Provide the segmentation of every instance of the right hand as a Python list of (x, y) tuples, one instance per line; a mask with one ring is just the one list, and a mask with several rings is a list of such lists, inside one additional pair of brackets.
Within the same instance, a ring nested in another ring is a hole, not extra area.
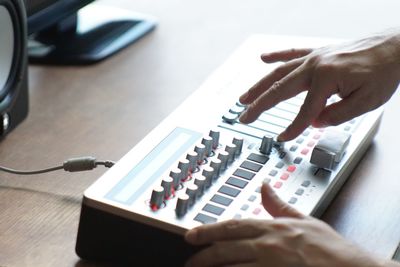
[[(297, 116), (289, 127), (277, 137), (281, 141), (289, 141), (300, 134), (310, 125), (317, 127), (323, 127), (340, 124), (351, 119), (376, 108), (388, 101), (397, 88), (400, 78), (400, 34), (386, 34), (339, 45), (323, 47), (318, 49), (295, 49), (263, 54), (261, 59), (267, 63), (282, 61), (286, 62), (267, 75), (240, 97), (240, 102), (249, 106), (239, 119), (243, 123), (252, 123), (264, 111), (269, 109), (280, 102), (296, 95), (303, 91), (308, 89), (308, 94)], [(328, 98), (336, 93), (343, 99), (326, 107)]]

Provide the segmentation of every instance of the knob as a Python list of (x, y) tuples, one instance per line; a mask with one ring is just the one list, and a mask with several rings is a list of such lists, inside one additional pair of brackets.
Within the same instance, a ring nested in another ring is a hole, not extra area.
[(235, 157), (237, 157), (241, 154), (243, 146), (244, 141), (243, 138), (238, 137), (234, 137), (232, 143), (236, 145), (237, 149), (236, 147), (236, 153)]
[(213, 181), (214, 175), (214, 169), (212, 167), (208, 166), (207, 166), (203, 168), (202, 175), (206, 178), (205, 185), (207, 188), (210, 187)]
[(178, 167), (181, 171), (181, 175), (179, 179), (179, 180), (183, 180), (187, 178), (185, 177), (188, 177), (189, 173), (190, 161), (186, 159), (182, 159), (178, 164)]
[(192, 151), (187, 154), (186, 159), (190, 160), (189, 161), (189, 173), (191, 173), (195, 172), (197, 166), (198, 158), (198, 153), (194, 151)]
[[(184, 174), (182, 170), (182, 166), (178, 168), (174, 168), (174, 169), (170, 171), (170, 176), (173, 180), (173, 185), (174, 189), (177, 189), (181, 181), (184, 177), (183, 174)], [(187, 164), (188, 166), (188, 161)], [(179, 164), (178, 165), (179, 167)], [(186, 172), (187, 174), (187, 171)]]
[(198, 155), (198, 163), (197, 161), (198, 165), (204, 164), (203, 163), (205, 156), (205, 152), (206, 148), (204, 144), (198, 144), (197, 146), (196, 144), (194, 151), (195, 149), (195, 151)]
[(228, 164), (230, 164), (234, 161), (236, 154), (236, 152), (237, 148), (235, 144), (228, 144), (230, 145), (226, 145), (225, 150), (229, 155), (228, 160)]
[(311, 154), (310, 163), (322, 168), (329, 170), (333, 170), (336, 166), (342, 159), (349, 144), (351, 136), (349, 133), (346, 133), (335, 130), (327, 130), (322, 137), (315, 146)]
[(227, 112), (229, 113), (224, 114), (222, 117), (223, 121), (227, 123), (232, 124), (236, 123), (239, 116), (239, 114), (235, 113)]
[(198, 186), (194, 184), (190, 184), (187, 186), (186, 193), (189, 197), (189, 205), (192, 205), (195, 201), (197, 197), (198, 193)]
[(156, 210), (161, 207), (162, 203), (164, 199), (164, 189), (162, 186), (158, 186), (153, 189), (150, 201), (150, 205), (153, 210)]
[(209, 136), (205, 136), (202, 140), (202, 144), (205, 145), (205, 155), (206, 157), (210, 157), (212, 155), (213, 143), (213, 139)]
[(218, 147), (219, 143), (220, 133), (219, 131), (211, 130), (209, 134), (209, 135), (213, 140), (213, 149), (216, 149)]
[(274, 142), (274, 140), (272, 136), (268, 135), (264, 135), (262, 141), (262, 142), (259, 149), (262, 154), (269, 154), (271, 153)]
[(212, 179), (216, 180), (219, 177), (220, 171), (221, 166), (222, 162), (220, 159), (214, 158), (210, 163), (210, 168), (211, 166), (214, 170), (214, 178)]
[(194, 179), (194, 184), (198, 186), (198, 192), (199, 196), (203, 194), (205, 188), (206, 178), (205, 176), (196, 176), (195, 181)]
[(181, 217), (185, 215), (188, 209), (189, 203), (189, 199), (190, 199), (188, 195), (187, 194), (183, 194), (178, 197), (178, 198), (176, 206), (176, 215), (179, 217)]
[(173, 190), (174, 184), (174, 179), (171, 177), (167, 177), (162, 180), (161, 185), (164, 189), (164, 198), (166, 199), (170, 198), (170, 197), (173, 193), (172, 188)]
[(221, 163), (220, 172), (224, 171), (227, 167), (229, 155), (228, 152), (224, 151), (221, 151), (218, 155), (218, 159), (222, 160), (221, 161)]

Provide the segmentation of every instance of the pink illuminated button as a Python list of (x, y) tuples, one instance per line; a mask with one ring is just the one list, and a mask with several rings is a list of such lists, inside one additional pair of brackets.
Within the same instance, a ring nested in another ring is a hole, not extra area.
[(276, 188), (281, 188), (282, 184), (282, 182), (278, 181), (274, 184), (275, 189)]
[(315, 143), (314, 141), (310, 141), (307, 145), (308, 147), (312, 147), (316, 144)]
[(301, 152), (301, 154), (306, 155), (308, 154), (309, 150), (310, 149), (304, 148)]
[(261, 210), (261, 208), (255, 208), (253, 212), (253, 214), (258, 215), (260, 214)]
[(289, 165), (287, 169), (288, 172), (294, 172), (296, 170), (296, 166), (294, 165)]
[(283, 173), (280, 178), (282, 180), (287, 180), (289, 178), (289, 174), (287, 173)]

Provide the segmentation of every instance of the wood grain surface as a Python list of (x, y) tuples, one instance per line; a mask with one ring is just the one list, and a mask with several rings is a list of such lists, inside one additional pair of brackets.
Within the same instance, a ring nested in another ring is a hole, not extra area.
[[(155, 31), (124, 51), (99, 64), (83, 67), (56, 67), (30, 66), (29, 73), (30, 112), (28, 117), (19, 127), (0, 143), (0, 164), (19, 169), (36, 169), (56, 165), (71, 157), (86, 155), (92, 155), (100, 159), (118, 160), (164, 118), (193, 91), (252, 33), (280, 34), (346, 38), (355, 38), (391, 27), (399, 26), (398, 15), (400, 4), (398, 0), (368, 1), (327, 1), (251, 0), (247, 1), (231, 0), (204, 0), (200, 1), (168, 0), (110, 0), (98, 2), (154, 15), (159, 23)], [(80, 261), (74, 250), (82, 192), (106, 170), (100, 167), (94, 171), (81, 173), (58, 172), (26, 177), (0, 173), (0, 266), (93, 266), (97, 264)], [(366, 249), (383, 257), (391, 257), (400, 239), (400, 182), (398, 161), (400, 146), (398, 119), (400, 113), (399, 96), (395, 95), (387, 106), (382, 125), (375, 141), (322, 218), (347, 238)]]

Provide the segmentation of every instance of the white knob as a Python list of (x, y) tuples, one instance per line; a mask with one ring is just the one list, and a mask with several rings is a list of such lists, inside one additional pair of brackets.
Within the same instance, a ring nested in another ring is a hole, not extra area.
[(188, 209), (189, 203), (189, 201), (190, 197), (186, 194), (181, 194), (178, 198), (176, 208), (176, 215), (179, 217), (181, 217), (185, 215)]
[(150, 205), (153, 210), (155, 210), (161, 207), (162, 204), (164, 199), (164, 188), (161, 186), (157, 186), (157, 187), (153, 189), (150, 201)]

